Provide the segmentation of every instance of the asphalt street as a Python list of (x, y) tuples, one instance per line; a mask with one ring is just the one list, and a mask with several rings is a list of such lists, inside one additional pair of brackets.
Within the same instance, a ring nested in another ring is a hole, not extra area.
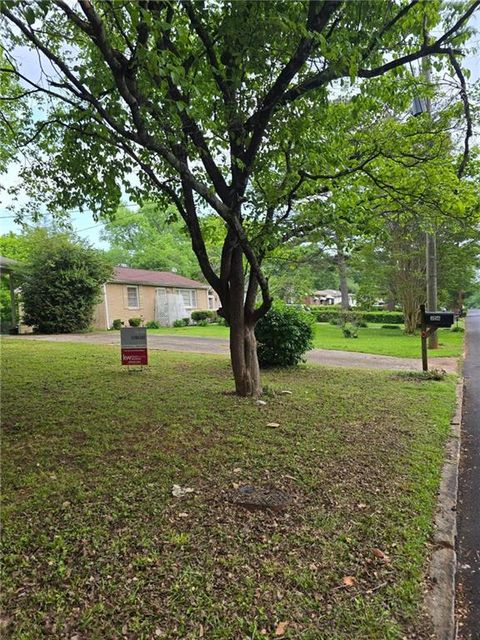
[(464, 399), (462, 429), (462, 441), (460, 462), (457, 525), (457, 606), (458, 640), (480, 640), (480, 310), (475, 310), (468, 313), (466, 325), (466, 354), (464, 368)]

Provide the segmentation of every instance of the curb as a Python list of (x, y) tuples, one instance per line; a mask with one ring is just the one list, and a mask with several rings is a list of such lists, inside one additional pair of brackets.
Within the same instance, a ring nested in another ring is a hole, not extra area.
[(457, 519), (456, 514), (462, 414), (463, 404), (463, 377), (456, 385), (456, 410), (451, 422), (451, 431), (446, 446), (446, 453), (444, 466), (442, 472), (434, 523), (435, 527), (433, 538), (434, 549), (431, 558), (427, 576), (430, 586), (426, 599), (426, 606), (432, 621), (435, 640), (454, 640), (456, 636), (455, 611), (455, 579), (457, 558), (455, 548), (457, 532)]

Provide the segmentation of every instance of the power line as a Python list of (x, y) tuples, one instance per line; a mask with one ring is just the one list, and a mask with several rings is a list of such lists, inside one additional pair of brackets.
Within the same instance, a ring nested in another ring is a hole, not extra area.
[[(70, 210), (66, 210), (65, 214), (66, 213), (70, 214), (75, 213), (87, 213), (89, 212), (84, 210), (78, 209), (72, 209)], [(139, 205), (135, 204), (121, 204), (120, 207), (123, 208), (130, 208), (139, 207)], [(18, 217), (15, 215), (8, 215), (6, 216), (0, 216), (0, 219), (13, 219)], [(55, 214), (47, 213), (45, 214), (40, 214), (40, 216), (52, 216)], [(34, 216), (24, 216), (23, 217), (31, 218)]]

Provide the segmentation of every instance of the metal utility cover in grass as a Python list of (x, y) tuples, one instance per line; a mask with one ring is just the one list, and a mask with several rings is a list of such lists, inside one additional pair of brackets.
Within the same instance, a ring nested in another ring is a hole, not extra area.
[(231, 500), (234, 504), (242, 507), (248, 510), (269, 510), (279, 512), (286, 510), (292, 504), (292, 496), (281, 490), (271, 487), (262, 487), (242, 486), (232, 495)]

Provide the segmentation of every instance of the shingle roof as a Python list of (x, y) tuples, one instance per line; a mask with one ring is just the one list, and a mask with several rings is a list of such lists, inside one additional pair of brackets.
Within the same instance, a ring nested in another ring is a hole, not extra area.
[(124, 267), (115, 267), (113, 277), (108, 281), (117, 283), (140, 284), (156, 286), (160, 286), (186, 288), (195, 288), (208, 289), (208, 285), (182, 276), (172, 272), (162, 272), (140, 269), (136, 269)]

